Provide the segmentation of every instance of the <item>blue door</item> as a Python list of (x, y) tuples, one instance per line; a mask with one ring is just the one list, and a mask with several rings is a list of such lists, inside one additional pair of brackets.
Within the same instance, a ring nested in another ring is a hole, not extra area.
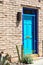
[(33, 52), (33, 41), (34, 43), (33, 38), (33, 23), (35, 19), (34, 20), (35, 16), (36, 15), (27, 14), (23, 14), (23, 51), (25, 55), (28, 54), (32, 54)]

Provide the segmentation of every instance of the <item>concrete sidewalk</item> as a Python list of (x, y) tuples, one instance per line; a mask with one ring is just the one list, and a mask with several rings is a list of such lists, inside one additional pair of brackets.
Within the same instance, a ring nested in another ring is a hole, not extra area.
[(33, 61), (34, 64), (32, 65), (43, 65), (43, 59), (41, 59)]
[(33, 61), (33, 64), (21, 64), (11, 63), (11, 65), (43, 65), (43, 56), (42, 58), (38, 58), (38, 59)]

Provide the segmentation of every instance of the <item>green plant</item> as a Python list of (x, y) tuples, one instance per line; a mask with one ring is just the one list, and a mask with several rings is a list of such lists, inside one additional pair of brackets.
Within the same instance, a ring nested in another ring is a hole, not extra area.
[(18, 53), (18, 58), (19, 62), (21, 62), (20, 57), (18, 46), (16, 44), (17, 55)]
[(8, 54), (4, 55), (5, 54), (1, 52), (0, 55), (0, 65), (10, 65), (11, 59), (11, 58)]
[(18, 46), (16, 45), (17, 52), (18, 56), (18, 59), (20, 63), (31, 64), (32, 64), (32, 62), (33, 60), (31, 56), (24, 56), (23, 53), (23, 44), (21, 47), (21, 59), (20, 56)]
[(23, 45), (21, 45), (21, 61), (23, 58)]
[(18, 46), (16, 44), (17, 55), (18, 53), (18, 59), (21, 64), (21, 61), (23, 57), (23, 45), (21, 45), (21, 59), (20, 56)]
[(28, 56), (28, 63), (31, 64), (33, 63), (33, 60), (31, 56)]
[(28, 56), (24, 56), (21, 62), (27, 64), (32, 64), (33, 62), (32, 63), (33, 60), (31, 56), (26, 57)]

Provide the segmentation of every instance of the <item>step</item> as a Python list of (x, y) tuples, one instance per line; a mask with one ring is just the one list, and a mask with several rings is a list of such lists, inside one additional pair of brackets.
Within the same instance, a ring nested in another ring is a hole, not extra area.
[(33, 59), (34, 61), (43, 59), (43, 57), (38, 57), (35, 59)]

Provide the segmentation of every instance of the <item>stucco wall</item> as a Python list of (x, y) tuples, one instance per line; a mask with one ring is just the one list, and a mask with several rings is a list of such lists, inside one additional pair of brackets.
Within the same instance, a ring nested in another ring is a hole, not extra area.
[[(22, 8), (25, 7), (30, 7), (30, 6), (35, 8), (38, 7), (39, 11), (39, 15), (38, 20), (39, 18), (38, 23), (38, 41), (39, 39), (38, 43), (39, 55), (42, 56), (42, 47), (43, 33), (43, 1), (39, 2), (37, 1), (39, 0), (33, 0), (35, 1), (31, 0), (3, 0), (3, 3), (0, 3), (0, 52), (3, 51), (5, 52), (3, 53), (9, 53), (12, 57), (13, 59), (11, 60), (15, 60), (13, 61), (17, 60), (17, 54), (15, 45), (17, 44), (19, 46), (19, 50), (20, 49), (22, 42), (22, 18), (18, 26), (17, 28), (17, 19), (16, 21), (17, 17), (15, 16), (17, 16), (17, 12), (21, 12), (22, 14)], [(40, 6), (40, 10), (39, 8)]]

